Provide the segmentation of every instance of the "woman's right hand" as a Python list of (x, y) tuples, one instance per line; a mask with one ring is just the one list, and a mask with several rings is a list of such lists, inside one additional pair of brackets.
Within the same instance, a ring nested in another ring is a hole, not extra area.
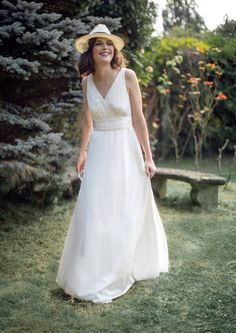
[(76, 165), (76, 169), (77, 173), (81, 173), (83, 171), (85, 164), (85, 163), (87, 156), (87, 152), (83, 152), (85, 153), (80, 153), (77, 159)]

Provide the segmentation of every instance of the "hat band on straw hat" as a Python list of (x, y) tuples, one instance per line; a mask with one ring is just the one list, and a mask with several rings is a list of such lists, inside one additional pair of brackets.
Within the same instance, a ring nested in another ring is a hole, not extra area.
[(88, 48), (88, 41), (93, 38), (104, 38), (108, 39), (112, 41), (116, 49), (120, 51), (124, 46), (125, 44), (123, 40), (123, 39), (116, 35), (111, 34), (108, 28), (103, 24), (99, 24), (94, 27), (94, 28), (90, 33), (79, 38), (75, 40), (75, 48), (81, 53), (85, 52)]

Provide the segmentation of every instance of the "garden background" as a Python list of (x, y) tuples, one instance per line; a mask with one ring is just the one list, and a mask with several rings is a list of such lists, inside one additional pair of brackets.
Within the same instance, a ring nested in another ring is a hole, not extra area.
[[(235, 168), (236, 164), (236, 21), (227, 19), (212, 32), (207, 29), (194, 0), (167, 0), (165, 8), (161, 14), (153, 1), (139, 0), (135, 1), (93, 0), (43, 1), (2, 0), (0, 6), (0, 196), (2, 290), (1, 295), (1, 331), (8, 332), (233, 332), (235, 325), (233, 314), (233, 278), (235, 274), (235, 250), (236, 184)], [(74, 39), (89, 32), (97, 23), (105, 23), (111, 31), (121, 36), (126, 41), (125, 54), (129, 61), (129, 67), (136, 71), (142, 91), (144, 111), (149, 130), (152, 151), (157, 165), (214, 172), (227, 178), (229, 183), (220, 193), (219, 207), (206, 212), (192, 205), (186, 193), (186, 185), (170, 182), (170, 197), (158, 204), (163, 218), (170, 247), (171, 269), (169, 274), (154, 282), (141, 282), (128, 295), (110, 305), (95, 306), (78, 302), (72, 304), (55, 283), (55, 275), (66, 232), (76, 196), (71, 180), (75, 175), (75, 163), (79, 148), (82, 98), (80, 78), (76, 69), (79, 57), (74, 48)], [(163, 16), (164, 33), (153, 37), (154, 24), (158, 18), (158, 14)]]

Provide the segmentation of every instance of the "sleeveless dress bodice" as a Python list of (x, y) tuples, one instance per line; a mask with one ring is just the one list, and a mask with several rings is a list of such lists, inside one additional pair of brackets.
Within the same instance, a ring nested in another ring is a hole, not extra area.
[(150, 179), (146, 174), (142, 150), (132, 122), (131, 104), (125, 81), (125, 69), (121, 69), (117, 75), (105, 98), (101, 96), (94, 83), (91, 74), (87, 79), (87, 97), (88, 105), (93, 121), (93, 130), (90, 136), (87, 155), (81, 184), (75, 207), (68, 230), (58, 270), (56, 281), (67, 293), (73, 297), (98, 303), (104, 303), (109, 302), (127, 292), (136, 280), (140, 280), (159, 277), (160, 272), (168, 272), (168, 251), (166, 237), (159, 213), (155, 202)]
[(105, 98), (102, 97), (95, 85), (93, 80), (93, 76), (91, 73), (88, 77), (87, 86), (87, 96), (89, 109), (92, 115), (93, 121), (93, 125), (95, 130), (112, 130), (131, 127), (132, 123), (131, 112), (131, 107), (129, 95), (126, 88), (125, 77), (125, 68), (120, 69), (108, 91)]

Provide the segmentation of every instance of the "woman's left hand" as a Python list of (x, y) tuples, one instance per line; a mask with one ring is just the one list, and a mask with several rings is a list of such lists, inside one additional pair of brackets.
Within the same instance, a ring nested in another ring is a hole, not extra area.
[(148, 177), (149, 176), (151, 178), (155, 175), (156, 171), (156, 167), (154, 161), (152, 160), (145, 160), (145, 171)]

